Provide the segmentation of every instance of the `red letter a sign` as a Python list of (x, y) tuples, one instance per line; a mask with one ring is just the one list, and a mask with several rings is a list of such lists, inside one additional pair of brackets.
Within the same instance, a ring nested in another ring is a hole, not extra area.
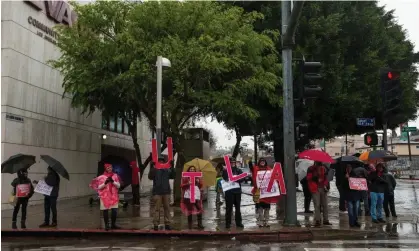
[(278, 162), (276, 162), (272, 171), (272, 173), (267, 189), (268, 192), (270, 192), (274, 183), (274, 181), (278, 181), (279, 188), (280, 190), (280, 194), (286, 194), (286, 188), (283, 175), (281, 164)]

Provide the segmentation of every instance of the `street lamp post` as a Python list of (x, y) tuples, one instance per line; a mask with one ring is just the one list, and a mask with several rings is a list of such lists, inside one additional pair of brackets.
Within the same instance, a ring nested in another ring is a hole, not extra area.
[(162, 109), (162, 70), (163, 66), (170, 67), (171, 67), (171, 63), (170, 60), (161, 56), (159, 56), (158, 55), (156, 64), (157, 68), (157, 88), (156, 109), (156, 128), (157, 150), (157, 156), (161, 158), (161, 138), (162, 140), (161, 131)]

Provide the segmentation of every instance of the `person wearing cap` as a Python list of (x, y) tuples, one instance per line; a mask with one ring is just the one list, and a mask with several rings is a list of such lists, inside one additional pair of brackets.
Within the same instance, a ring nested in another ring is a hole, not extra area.
[[(96, 178), (90, 183), (90, 187), (97, 191), (99, 195), (100, 199), (100, 208), (103, 212), (103, 216), (106, 230), (113, 229), (121, 229), (116, 224), (117, 213), (119, 204), (119, 197), (118, 190), (121, 186), (119, 176), (113, 172), (113, 168), (111, 164), (105, 162), (104, 167), (104, 173)], [(109, 210), (111, 210), (111, 226), (109, 226)]]
[[(225, 191), (226, 213), (225, 212), (226, 229), (230, 229), (233, 207), (234, 204), (235, 212), (235, 219), (236, 227), (243, 228), (241, 210), (240, 212), (241, 202), (241, 195), (242, 191), (241, 188), (241, 183), (245, 180), (243, 179), (237, 181), (240, 185), (238, 188), (234, 188), (227, 191)], [(230, 158), (230, 162), (233, 175), (239, 175), (243, 172), (237, 167), (235, 158)], [(226, 168), (223, 172), (223, 179), (229, 183), (229, 178), (228, 173)]]
[(140, 168), (137, 165), (136, 161), (132, 161), (131, 160), (130, 165), (132, 172), (132, 180), (131, 184), (133, 200), (133, 205), (135, 206), (139, 206), (140, 204), (140, 196), (139, 192), (140, 188), (139, 182), (140, 182), (139, 176), (140, 172)]
[[(164, 213), (164, 218), (165, 230), (172, 230), (170, 225), (171, 221), (170, 208), (170, 201), (171, 189), (169, 181), (174, 178), (174, 163), (172, 160), (171, 164), (171, 168), (161, 169), (156, 169), (153, 162), (148, 175), (148, 179), (153, 180), (153, 186), (152, 190), (154, 205), (153, 228), (156, 232), (160, 223), (160, 211), (161, 205), (163, 205)], [(165, 162), (164, 158), (160, 158), (157, 160), (161, 163)]]

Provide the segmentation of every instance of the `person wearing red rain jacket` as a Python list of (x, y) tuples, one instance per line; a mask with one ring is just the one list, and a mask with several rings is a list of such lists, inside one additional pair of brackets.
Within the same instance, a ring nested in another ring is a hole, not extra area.
[[(188, 217), (188, 228), (192, 230), (192, 215), (197, 215), (198, 227), (201, 231), (204, 227), (202, 223), (203, 205), (203, 198), (202, 194), (203, 184), (201, 178), (195, 178), (195, 196), (196, 200), (191, 202), (190, 195), (191, 195), (190, 190), (190, 186), (191, 182), (189, 178), (182, 178), (181, 188), (182, 192), (181, 209), (184, 214)], [(192, 166), (186, 171), (191, 172), (195, 172), (197, 171), (196, 167)]]
[(258, 188), (257, 179), (258, 172), (262, 171), (261, 172), (263, 176), (266, 171), (272, 170), (272, 168), (268, 166), (264, 158), (260, 158), (257, 166), (253, 166), (253, 187), (252, 192), (254, 201), (256, 206), (257, 216), (257, 223), (259, 227), (269, 227), (268, 223), (269, 219), (269, 212), (272, 204), (277, 202), (279, 197), (260, 198), (260, 189)]
[(323, 211), (323, 225), (331, 225), (328, 219), (328, 187), (327, 170), (325, 166), (323, 166), (321, 162), (315, 162), (314, 165), (309, 167), (307, 171), (307, 178), (309, 189), (312, 194), (315, 210), (315, 226), (317, 227), (321, 226), (321, 208)]

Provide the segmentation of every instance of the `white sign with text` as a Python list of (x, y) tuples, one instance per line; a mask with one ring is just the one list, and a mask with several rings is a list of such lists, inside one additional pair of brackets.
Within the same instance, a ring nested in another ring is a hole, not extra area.
[(53, 187), (46, 184), (44, 180), (40, 180), (35, 188), (34, 192), (39, 193), (45, 195), (50, 196), (50, 195), (52, 191)]
[(221, 183), (222, 189), (224, 193), (227, 191), (237, 188), (240, 188), (240, 184), (236, 182), (228, 182), (224, 180), (222, 180)]
[(272, 170), (269, 170), (265, 171), (258, 171), (256, 179), (257, 186), (260, 190), (260, 198), (266, 198), (280, 196), (280, 192), (279, 188), (278, 183), (277, 181), (274, 181), (270, 192), (268, 192), (268, 185), (272, 175)]

